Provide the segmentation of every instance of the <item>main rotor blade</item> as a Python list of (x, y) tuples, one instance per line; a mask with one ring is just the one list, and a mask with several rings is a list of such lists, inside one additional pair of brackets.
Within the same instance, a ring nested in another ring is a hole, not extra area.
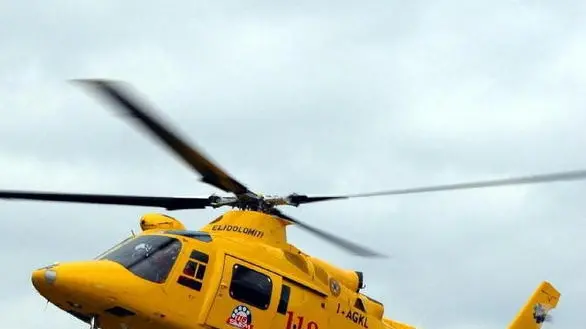
[(577, 170), (573, 171), (537, 175), (504, 179), (463, 183), (422, 187), (375, 192), (370, 193), (354, 194), (334, 196), (319, 196), (291, 195), (289, 198), (293, 204), (301, 204), (340, 199), (346, 199), (351, 198), (390, 195), (412, 194), (419, 193), (443, 191), (503, 186), (543, 183), (561, 181), (569, 181), (586, 179), (586, 170)]
[(193, 209), (201, 209), (210, 206), (210, 200), (206, 198), (178, 197), (162, 197), (142, 196), (120, 195), (86, 194), (48, 192), (11, 191), (0, 191), (0, 199), (11, 199), (64, 202), (98, 204), (121, 205), (135, 206), (158, 207), (170, 210)]
[(234, 179), (204, 156), (201, 151), (198, 151), (187, 143), (185, 138), (181, 138), (170, 126), (165, 126), (160, 118), (155, 118), (153, 109), (148, 109), (147, 104), (140, 104), (136, 96), (131, 96), (129, 88), (124, 88), (121, 82), (104, 80), (85, 80), (74, 80), (80, 82), (92, 87), (99, 92), (109, 100), (122, 108), (128, 114), (139, 122), (142, 128), (144, 128), (161, 142), (171, 149), (190, 166), (201, 174), (202, 181), (221, 189), (227, 192), (231, 192), (237, 195), (252, 193), (245, 186)]
[(356, 255), (366, 257), (387, 257), (387, 256), (367, 248), (354, 243), (350, 241), (334, 235), (322, 230), (318, 229), (307, 224), (282, 213), (282, 212), (277, 209), (272, 209), (272, 214), (279, 217), (284, 219), (292, 223), (297, 225), (303, 229), (312, 233), (323, 239)]

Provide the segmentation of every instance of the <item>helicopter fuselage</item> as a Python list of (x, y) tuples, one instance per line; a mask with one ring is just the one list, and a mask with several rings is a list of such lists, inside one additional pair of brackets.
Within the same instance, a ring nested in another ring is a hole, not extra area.
[[(586, 170), (579, 170), (504, 179), (340, 195), (308, 195), (295, 193), (284, 196), (268, 196), (256, 193), (227, 173), (167, 124), (146, 103), (140, 102), (123, 82), (99, 79), (76, 80), (114, 104), (119, 112), (124, 114), (200, 175), (201, 181), (232, 195), (229, 196), (183, 197), (49, 192), (41, 191), (0, 190), (0, 198), (7, 199), (150, 207), (178, 210), (230, 207), (242, 210), (227, 212), (198, 231), (188, 231), (182, 223), (171, 217), (159, 214), (147, 214), (139, 221), (143, 233), (132, 237), (92, 260), (51, 265), (34, 271), (32, 275), (33, 286), (49, 301), (85, 322), (91, 323), (91, 329), (188, 329), (192, 328), (281, 329), (352, 329), (415, 328), (383, 317), (384, 306), (359, 292), (363, 286), (362, 273), (337, 267), (305, 254), (287, 242), (285, 227), (291, 224), (355, 255), (366, 257), (378, 257), (384, 254), (308, 224), (276, 209), (281, 206), (294, 206), (331, 200), (417, 193), (586, 179)], [(534, 316), (530, 305), (525, 305), (512, 329), (524, 328), (528, 325), (535, 329), (541, 327), (542, 313)], [(550, 309), (556, 306), (548, 300), (544, 305)], [(560, 296), (553, 287), (552, 296)]]
[(250, 211), (231, 211), (214, 220), (199, 231), (187, 231), (176, 219), (162, 215), (145, 216), (141, 221), (142, 233), (129, 238), (91, 261), (64, 263), (45, 267), (33, 272), (32, 281), (39, 293), (52, 303), (87, 323), (94, 322), (104, 329), (161, 328), (173, 329), (208, 328), (269, 329), (273, 328), (296, 329), (353, 328), (359, 329), (408, 328), (383, 317), (384, 306), (360, 293), (363, 284), (361, 272), (340, 269), (325, 262), (305, 254), (286, 242), (285, 221), (267, 220), (267, 214)]

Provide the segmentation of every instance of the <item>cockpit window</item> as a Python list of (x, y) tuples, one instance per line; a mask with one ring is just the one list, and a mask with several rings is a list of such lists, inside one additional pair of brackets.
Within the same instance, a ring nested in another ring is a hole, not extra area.
[(171, 237), (159, 235), (143, 235), (130, 240), (120, 246), (105, 253), (99, 259), (111, 260), (120, 264), (136, 275), (147, 280), (158, 283), (164, 283), (178, 256), (181, 249), (181, 243), (176, 239)]
[(134, 236), (129, 236), (122, 241), (118, 243), (106, 251), (102, 253), (96, 257), (94, 259), (98, 260), (103, 258), (103, 256), (109, 253), (123, 245), (130, 240), (134, 238)]

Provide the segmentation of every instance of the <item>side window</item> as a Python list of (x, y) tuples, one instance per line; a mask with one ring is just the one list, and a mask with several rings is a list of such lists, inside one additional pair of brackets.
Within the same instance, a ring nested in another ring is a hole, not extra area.
[(261, 273), (241, 265), (234, 265), (230, 288), (230, 296), (234, 299), (248, 304), (260, 309), (264, 310), (268, 309), (270, 303), (272, 292), (272, 280), (267, 276)]
[(278, 313), (285, 315), (287, 311), (288, 307), (288, 303), (290, 294), (290, 287), (284, 284), (283, 283), (280, 298), (277, 310)]
[(177, 282), (182, 285), (198, 291), (200, 291), (202, 287), (205, 272), (209, 258), (207, 254), (200, 252), (196, 250), (193, 250), (190, 256), (190, 260), (187, 261), (180, 276), (179, 277)]

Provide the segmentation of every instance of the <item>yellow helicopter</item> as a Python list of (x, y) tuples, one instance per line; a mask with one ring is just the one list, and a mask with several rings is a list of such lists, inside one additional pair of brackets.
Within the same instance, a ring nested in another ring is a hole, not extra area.
[[(383, 304), (363, 294), (364, 282), (363, 272), (341, 268), (303, 252), (287, 240), (286, 227), (293, 224), (358, 256), (375, 257), (384, 255), (309, 225), (283, 213), (277, 206), (296, 206), (309, 203), (368, 196), (401, 194), (582, 179), (586, 178), (586, 170), (481, 182), (425, 187), (363, 194), (328, 196), (311, 196), (296, 194), (284, 196), (265, 196), (253, 192), (218, 167), (171, 129), (144, 103), (139, 102), (123, 82), (106, 80), (76, 80), (110, 101), (201, 175), (202, 181), (232, 195), (228, 196), (192, 197), (163, 197), (119, 195), (80, 194), (25, 191), (0, 191), (0, 198), (153, 207), (169, 210), (234, 207), (198, 230), (189, 230), (177, 219), (165, 214), (148, 213), (140, 218), (141, 233), (128, 238), (91, 261), (58, 263), (35, 270), (32, 274), (32, 283), (38, 292), (50, 302), (89, 325), (91, 329), (178, 329), (213, 328), (224, 329), (406, 329), (414, 327), (385, 317)], [(549, 310), (555, 307), (560, 294), (549, 283), (543, 282), (512, 323), (511, 328), (540, 328)]]

